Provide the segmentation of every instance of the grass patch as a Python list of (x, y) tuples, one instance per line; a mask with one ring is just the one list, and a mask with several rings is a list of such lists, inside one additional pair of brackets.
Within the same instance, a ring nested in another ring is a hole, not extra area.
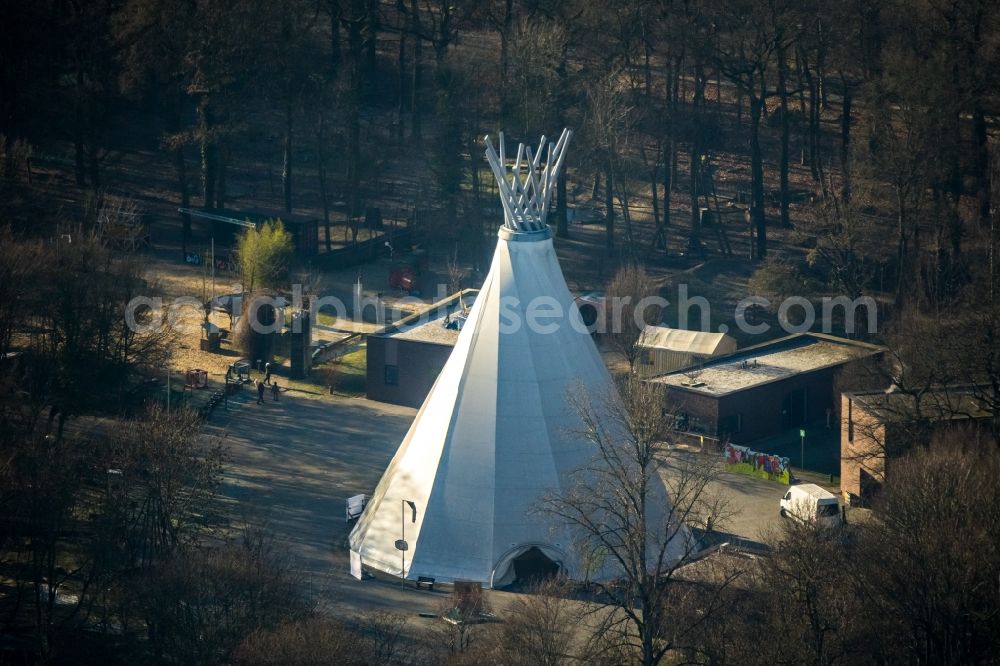
[(337, 317), (333, 314), (321, 310), (316, 314), (317, 323), (326, 326), (335, 326), (337, 322)]
[(362, 396), (366, 394), (366, 376), (367, 368), (366, 347), (362, 347), (343, 355), (332, 361), (314, 369), (315, 376), (326, 386), (332, 385), (335, 392), (351, 395)]

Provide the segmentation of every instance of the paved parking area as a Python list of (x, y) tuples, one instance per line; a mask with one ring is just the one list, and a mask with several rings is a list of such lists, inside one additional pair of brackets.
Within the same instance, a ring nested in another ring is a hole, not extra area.
[(768, 543), (770, 534), (779, 529), (782, 520), (779, 514), (779, 501), (787, 490), (788, 486), (744, 475), (723, 472), (710, 488), (727, 496), (734, 514), (730, 519), (715, 529), (739, 538), (760, 543)]
[[(355, 616), (377, 609), (411, 612), (438, 612), (445, 594), (401, 588), (393, 581), (368, 580), (359, 582), (349, 576), (348, 532), (344, 514), (345, 498), (374, 488), (416, 414), (417, 410), (355, 398), (308, 395), (292, 391), (281, 395), (280, 401), (257, 405), (248, 391), (233, 397), (228, 411), (218, 409), (208, 423), (208, 434), (224, 436), (231, 456), (221, 491), (227, 502), (233, 528), (247, 521), (267, 527), (325, 608), (340, 615)], [(746, 476), (723, 473), (709, 490), (727, 495), (736, 513), (729, 522), (715, 526), (721, 537), (729, 536), (757, 542), (766, 537), (767, 531), (779, 525), (778, 502), (787, 487)], [(495, 606), (504, 607), (505, 593), (490, 593)]]
[[(718, 539), (731, 541), (742, 540), (759, 544), (768, 542), (770, 534), (780, 528), (782, 520), (779, 514), (779, 501), (787, 490), (788, 486), (750, 476), (725, 472), (721, 466), (716, 478), (706, 488), (707, 496), (717, 497), (727, 502), (727, 508), (730, 515), (714, 525), (714, 531), (719, 532)], [(714, 456), (676, 448), (666, 460), (664, 469), (667, 476), (674, 467), (670, 457), (704, 457), (710, 460)]]

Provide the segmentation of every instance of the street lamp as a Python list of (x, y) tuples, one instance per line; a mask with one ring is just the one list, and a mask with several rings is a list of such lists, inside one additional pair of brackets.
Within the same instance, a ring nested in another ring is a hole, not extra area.
[(800, 450), (801, 466), (804, 470), (804, 440), (806, 432), (804, 428), (800, 428), (799, 432), (800, 436)]
[(406, 507), (408, 504), (412, 512), (412, 522), (415, 523), (417, 511), (415, 503), (412, 501), (403, 499), (401, 502), (401, 538), (395, 542), (395, 548), (401, 552), (401, 589), (405, 584), (405, 554), (408, 549), (408, 544), (405, 539), (405, 523)]

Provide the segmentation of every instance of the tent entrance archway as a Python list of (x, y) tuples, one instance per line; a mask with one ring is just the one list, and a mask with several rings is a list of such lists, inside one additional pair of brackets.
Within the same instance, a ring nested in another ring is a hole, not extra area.
[(560, 574), (560, 565), (544, 554), (538, 547), (533, 546), (512, 559), (512, 566), (514, 574), (515, 582), (523, 584), (535, 584)]

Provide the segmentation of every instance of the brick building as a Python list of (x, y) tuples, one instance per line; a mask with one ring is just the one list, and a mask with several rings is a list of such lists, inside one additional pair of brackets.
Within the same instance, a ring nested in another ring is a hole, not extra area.
[(834, 428), (839, 421), (838, 380), (847, 368), (880, 355), (882, 347), (822, 334), (806, 333), (793, 335), (710, 359), (700, 364), (649, 379), (666, 387), (666, 409), (673, 413), (676, 430), (694, 435), (744, 445), (794, 429), (817, 423)]
[(919, 394), (879, 391), (845, 392), (841, 399), (841, 490), (852, 503), (867, 505), (882, 486), (891, 467), (893, 459), (904, 455), (915, 446), (928, 444), (934, 436), (948, 429), (963, 426), (988, 425), (993, 413), (977, 397), (977, 386), (959, 386), (922, 390)]
[(367, 336), (366, 394), (369, 399), (413, 407), (420, 407), (453, 349), (466, 314), (475, 300), (478, 290), (468, 289), (435, 303), (425, 310), (414, 314), (386, 327), (378, 333)]

